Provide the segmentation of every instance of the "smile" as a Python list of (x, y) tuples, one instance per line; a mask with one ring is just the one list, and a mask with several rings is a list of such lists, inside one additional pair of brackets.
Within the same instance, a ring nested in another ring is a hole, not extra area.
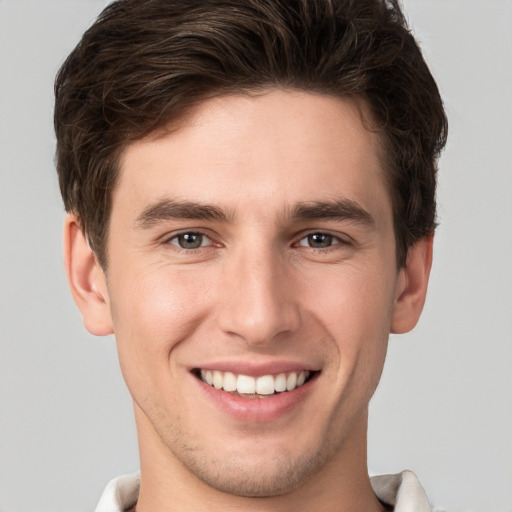
[(232, 393), (237, 393), (247, 398), (257, 398), (269, 396), (279, 393), (291, 391), (302, 386), (310, 379), (312, 372), (306, 370), (294, 372), (281, 373), (274, 375), (270, 374), (257, 377), (249, 376), (241, 374), (237, 375), (231, 372), (224, 372), (216, 370), (201, 370), (197, 371), (197, 376), (204, 382), (217, 389)]

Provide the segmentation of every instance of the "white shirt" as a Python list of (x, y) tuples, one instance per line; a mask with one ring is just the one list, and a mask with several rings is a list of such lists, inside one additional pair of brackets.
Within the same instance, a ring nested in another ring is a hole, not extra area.
[[(371, 478), (371, 484), (377, 497), (386, 504), (394, 507), (394, 512), (432, 512), (431, 508), (423, 488), (414, 473), (406, 470), (401, 473), (393, 475), (379, 475)], [(140, 473), (117, 477), (109, 482), (94, 512), (122, 512), (131, 508), (137, 502), (140, 484)]]

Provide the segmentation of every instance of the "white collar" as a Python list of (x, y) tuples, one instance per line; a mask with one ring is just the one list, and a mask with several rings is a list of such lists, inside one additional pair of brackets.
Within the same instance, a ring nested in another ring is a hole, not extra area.
[[(423, 488), (414, 473), (406, 470), (398, 474), (388, 475), (379, 475), (371, 478), (371, 484), (374, 491), (379, 500), (386, 504), (394, 507), (394, 512), (431, 512), (431, 508)], [(121, 476), (109, 481), (94, 512), (122, 512), (131, 508), (137, 501), (140, 485), (140, 472)]]

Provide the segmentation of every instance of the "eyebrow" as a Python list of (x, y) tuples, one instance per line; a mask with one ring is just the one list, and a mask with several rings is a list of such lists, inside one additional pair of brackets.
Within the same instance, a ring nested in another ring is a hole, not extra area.
[(181, 201), (170, 199), (162, 199), (155, 203), (150, 205), (139, 214), (135, 222), (136, 227), (147, 229), (161, 222), (174, 219), (201, 220), (211, 220), (223, 222), (228, 222), (231, 216), (221, 209), (215, 206), (202, 204), (189, 201)]
[[(135, 223), (136, 227), (147, 230), (160, 222), (176, 219), (183, 220), (206, 220), (228, 223), (234, 215), (216, 206), (188, 201), (182, 201), (166, 198), (160, 200), (144, 209), (137, 217)], [(356, 202), (352, 200), (342, 198), (332, 201), (322, 201), (300, 202), (291, 209), (290, 218), (297, 220), (332, 219), (342, 221), (353, 221), (375, 227), (376, 221), (369, 212)]]
[(373, 216), (359, 204), (355, 201), (349, 199), (341, 198), (333, 201), (317, 201), (301, 203), (297, 204), (292, 210), (292, 218), (303, 220), (326, 219), (333, 219), (341, 221), (349, 220), (372, 227), (377, 224)]

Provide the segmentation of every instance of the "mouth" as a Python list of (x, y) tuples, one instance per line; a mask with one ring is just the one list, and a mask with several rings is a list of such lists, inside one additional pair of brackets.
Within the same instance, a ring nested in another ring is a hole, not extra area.
[(245, 398), (269, 398), (275, 395), (289, 392), (301, 387), (315, 377), (320, 372), (305, 370), (274, 374), (270, 374), (258, 376), (252, 376), (217, 370), (208, 370), (197, 368), (191, 372), (200, 380), (215, 389), (224, 391), (233, 395)]

